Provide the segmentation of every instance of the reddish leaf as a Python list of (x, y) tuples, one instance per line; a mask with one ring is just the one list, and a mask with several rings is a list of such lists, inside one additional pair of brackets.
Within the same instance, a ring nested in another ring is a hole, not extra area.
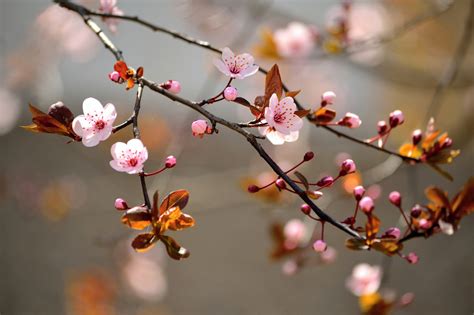
[(188, 202), (189, 198), (189, 192), (185, 190), (178, 190), (172, 192), (165, 197), (160, 206), (159, 211), (160, 215), (164, 213), (167, 210), (173, 207), (179, 207), (180, 209), (184, 209)]
[(297, 96), (301, 91), (302, 90), (298, 90), (294, 91), (289, 91), (285, 93), (286, 98), (287, 97), (291, 97), (293, 98)]
[(122, 223), (127, 225), (133, 229), (142, 230), (151, 224), (152, 217), (150, 212), (148, 212), (147, 208), (138, 206), (130, 209), (125, 212), (121, 219)]
[(301, 118), (303, 118), (308, 115), (311, 111), (307, 109), (305, 110), (298, 110), (294, 112), (294, 114)]
[(352, 239), (346, 239), (345, 246), (348, 248), (352, 250), (365, 250), (369, 248), (366, 243), (365, 240), (361, 239), (350, 238)]
[(138, 252), (142, 252), (146, 251), (152, 247), (158, 239), (155, 235), (154, 233), (146, 233), (144, 234), (139, 234), (132, 242), (132, 247)]
[(180, 246), (172, 237), (163, 235), (158, 236), (163, 242), (165, 244), (168, 255), (172, 258), (176, 260), (178, 260), (189, 257), (190, 256), (190, 252), (185, 248)]
[(461, 217), (470, 213), (474, 212), (474, 177), (471, 177), (460, 192), (454, 197), (451, 206), (452, 210), (457, 216)]
[[(32, 132), (43, 133), (48, 133), (57, 134), (69, 137), (75, 140), (80, 140), (80, 137), (75, 134), (70, 126), (70, 123), (67, 125), (57, 119), (51, 115), (47, 114), (30, 104), (29, 103), (29, 108), (32, 115), (32, 120), (33, 124), (26, 126), (21, 127)], [(61, 118), (65, 120), (72, 119), (66, 116)], [(58, 116), (60, 115), (53, 110), (53, 113)]]
[(385, 254), (391, 256), (395, 254), (403, 249), (403, 244), (398, 242), (397, 240), (389, 239), (378, 239), (372, 243), (371, 248), (372, 248)]
[(177, 206), (169, 209), (162, 213), (158, 222), (160, 227), (160, 234), (162, 234), (169, 229), (175, 231), (194, 226), (195, 222), (193, 218), (190, 215), (182, 213), (179, 207)]
[(278, 65), (274, 64), (272, 68), (269, 71), (266, 76), (265, 87), (265, 106), (267, 106), (269, 99), (274, 92), (277, 96), (279, 100), (280, 99), (283, 93), (283, 86), (281, 78), (279, 71)]
[(117, 61), (114, 66), (114, 70), (118, 72), (123, 80), (128, 80), (129, 77), (127, 71), (128, 73), (128, 68), (127, 64), (123, 61), (119, 60), (121, 61)]
[(294, 173), (302, 183), (304, 186), (306, 191), (307, 190), (309, 189), (309, 183), (307, 179), (304, 175), (297, 171), (294, 172)]
[(313, 120), (315, 123), (322, 124), (328, 123), (332, 121), (335, 117), (336, 116), (336, 112), (333, 110), (326, 107), (322, 107), (318, 109), (314, 115), (314, 119)]
[(366, 240), (367, 245), (371, 245), (373, 240), (376, 238), (376, 234), (377, 234), (380, 228), (380, 221), (375, 215), (371, 214), (369, 214), (367, 220), (368, 218), (366, 225), (366, 236), (367, 242)]
[(136, 78), (141, 78), (143, 76), (144, 72), (144, 71), (143, 67), (139, 67), (136, 72)]
[(451, 209), (450, 203), (447, 196), (447, 193), (438, 188), (434, 186), (429, 187), (425, 189), (425, 194), (428, 199), (437, 206), (442, 208)]
[(58, 102), (58, 103), (52, 105), (49, 109), (48, 114), (64, 125), (69, 129), (74, 119), (74, 116), (70, 109), (63, 104), (62, 102)]
[(153, 222), (157, 222), (159, 219), (159, 214), (160, 216), (158, 204), (159, 198), (159, 194), (158, 190), (154, 193), (153, 197), (152, 214), (152, 220)]

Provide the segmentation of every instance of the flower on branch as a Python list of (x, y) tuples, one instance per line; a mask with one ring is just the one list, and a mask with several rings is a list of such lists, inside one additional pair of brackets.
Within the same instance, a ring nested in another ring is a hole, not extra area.
[[(99, 10), (100, 12), (105, 14), (120, 15), (125, 15), (123, 11), (117, 7), (117, 0), (100, 0), (100, 5)], [(114, 18), (103, 18), (103, 22), (104, 21), (111, 32), (114, 33), (117, 31), (117, 27), (119, 20)]]
[(254, 74), (258, 71), (259, 67), (254, 64), (254, 60), (253, 56), (247, 53), (242, 54), (235, 56), (233, 52), (227, 47), (223, 49), (221, 59), (215, 59), (214, 64), (223, 74), (232, 78), (243, 79)]
[(304, 24), (297, 22), (290, 22), (286, 28), (276, 30), (273, 35), (273, 39), (276, 45), (277, 52), (281, 57), (290, 58), (307, 57), (312, 51), (315, 44), (316, 34), (312, 28)]
[(380, 266), (372, 266), (365, 263), (361, 263), (354, 267), (351, 275), (346, 282), (346, 286), (354, 295), (359, 296), (371, 294), (375, 293), (379, 289), (381, 282), (382, 274), (382, 270)]
[(139, 206), (128, 210), (122, 217), (122, 222), (134, 229), (142, 230), (150, 226), (153, 227), (151, 231), (143, 234), (139, 234), (132, 242), (132, 246), (136, 251), (141, 252), (148, 250), (157, 242), (161, 240), (166, 247), (169, 256), (174, 259), (178, 260), (189, 257), (189, 251), (179, 245), (172, 237), (164, 235), (167, 230), (177, 231), (194, 226), (195, 222), (191, 216), (180, 211), (187, 205), (189, 198), (189, 193), (185, 190), (178, 190), (172, 192), (164, 198), (159, 207), (158, 204), (158, 192), (155, 192), (151, 212), (146, 208)]
[(303, 122), (301, 118), (295, 114), (296, 110), (296, 106), (292, 97), (285, 97), (279, 101), (277, 95), (273, 93), (269, 101), (269, 106), (265, 110), (264, 116), (265, 120), (268, 125), (267, 127), (260, 127), (259, 130), (261, 134), (266, 136), (269, 141), (276, 145), (282, 144), (285, 142), (292, 142), (297, 140), (299, 136), (299, 130), (303, 127)]
[(96, 99), (91, 97), (84, 100), (83, 105), (83, 110), (84, 114), (76, 117), (72, 123), (72, 127), (75, 133), (82, 137), (82, 143), (88, 147), (96, 146), (100, 141), (104, 141), (112, 134), (113, 124), (117, 116), (114, 104), (109, 103), (104, 106)]
[(212, 128), (208, 123), (207, 121), (203, 120), (195, 120), (191, 125), (192, 132), (193, 136), (202, 138), (204, 135), (205, 134), (211, 134), (212, 132)]
[(113, 158), (110, 162), (110, 166), (114, 169), (120, 172), (126, 172), (129, 174), (136, 174), (142, 171), (145, 162), (148, 158), (148, 153), (147, 149), (143, 144), (141, 140), (137, 139), (130, 139), (127, 143), (119, 142), (115, 143), (111, 148), (111, 154)]
[[(118, 72), (122, 80), (113, 80), (114, 82), (121, 83), (124, 81), (128, 83), (127, 84), (126, 90), (128, 90), (134, 87), (136, 80), (142, 77), (144, 72), (143, 68), (141, 67), (140, 67), (136, 70), (128, 66), (124, 61), (120, 60), (115, 63), (114, 68), (115, 71)], [(116, 77), (116, 75), (109, 74), (109, 78), (111, 78), (111, 79)]]
[(81, 136), (74, 132), (72, 125), (73, 125), (74, 115), (62, 102), (58, 102), (50, 106), (48, 113), (45, 113), (29, 103), (29, 108), (32, 115), (32, 120), (33, 124), (21, 127), (32, 132), (57, 134), (69, 137), (76, 141), (81, 141)]

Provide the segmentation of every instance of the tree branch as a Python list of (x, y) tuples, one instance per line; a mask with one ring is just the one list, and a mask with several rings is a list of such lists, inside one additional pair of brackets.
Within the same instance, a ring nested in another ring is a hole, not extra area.
[[(105, 18), (112, 18), (130, 21), (138, 24), (150, 29), (155, 32), (159, 32), (164, 33), (190, 44), (221, 54), (223, 51), (217, 48), (206, 41), (196, 39), (183, 33), (171, 30), (144, 20), (136, 16), (122, 15), (118, 15), (102, 13), (90, 10), (80, 5), (72, 3), (68, 0), (52, 0), (56, 3), (63, 7), (78, 13), (83, 17), (85, 21), (94, 31), (104, 43), (107, 49), (108, 49), (113, 53), (117, 60), (123, 59), (121, 52), (112, 45), (106, 44), (111, 42), (102, 32), (97, 33), (95, 26), (100, 30), (94, 22), (94, 29), (89, 25), (88, 21), (91, 21), (89, 16), (95, 16)], [(418, 159), (409, 157), (398, 154), (397, 152), (385, 149), (356, 138), (327, 126), (314, 125), (320, 127), (338, 136), (381, 152), (399, 157), (403, 159), (403, 161), (414, 164), (422, 161)], [(295, 103), (298, 109), (303, 110), (305, 109), (298, 100), (294, 98)], [(260, 72), (266, 75), (269, 71), (259, 66), (259, 72)], [(286, 93), (291, 90), (283, 83), (283, 88)], [(312, 118), (307, 117), (309, 121)], [(206, 103), (201, 104), (205, 105)]]

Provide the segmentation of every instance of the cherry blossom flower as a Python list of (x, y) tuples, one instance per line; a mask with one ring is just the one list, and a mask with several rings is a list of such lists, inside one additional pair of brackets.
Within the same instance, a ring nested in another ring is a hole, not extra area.
[(80, 115), (75, 118), (72, 123), (72, 127), (75, 133), (81, 137), (84, 145), (88, 147), (96, 146), (100, 141), (104, 141), (112, 134), (113, 124), (117, 116), (114, 104), (108, 103), (104, 108), (99, 101), (91, 97), (84, 100), (83, 105), (83, 109), (84, 115)]
[(285, 237), (285, 247), (288, 249), (293, 249), (297, 247), (303, 240), (305, 238), (306, 232), (306, 227), (304, 223), (300, 220), (298, 219), (292, 219), (285, 224), (283, 232)]
[[(100, 0), (100, 6), (99, 10), (101, 13), (117, 15), (124, 15), (124, 12), (116, 6), (117, 2), (117, 0)], [(110, 18), (105, 18), (103, 19), (106, 24), (111, 32), (115, 33), (117, 30), (117, 26), (119, 21), (118, 19)]]
[(382, 271), (379, 266), (372, 266), (366, 263), (362, 263), (357, 265), (353, 268), (352, 275), (348, 278), (346, 282), (346, 286), (354, 295), (359, 296), (367, 295), (375, 293), (379, 288), (381, 283)]
[(309, 55), (314, 47), (315, 35), (311, 28), (301, 23), (296, 22), (292, 22), (284, 29), (279, 29), (275, 31), (273, 38), (275, 42), (278, 54), (283, 57), (292, 58), (305, 57)]
[(235, 56), (233, 52), (227, 47), (223, 49), (221, 59), (215, 59), (214, 64), (218, 69), (220, 71), (227, 76), (238, 79), (243, 79), (254, 74), (258, 71), (259, 67), (254, 64), (254, 58), (250, 54), (246, 53)]
[(276, 145), (280, 145), (286, 142), (293, 142), (297, 140), (299, 136), (299, 130), (302, 128), (303, 122), (301, 118), (294, 114), (296, 110), (296, 106), (292, 97), (286, 97), (279, 101), (277, 96), (274, 92), (270, 98), (269, 103), (269, 107), (265, 108), (265, 114), (264, 112), (265, 120), (269, 126), (265, 127), (260, 127), (259, 130), (262, 135), (265, 135), (270, 142)]
[(120, 172), (126, 172), (129, 174), (136, 174), (142, 171), (144, 163), (148, 158), (148, 152), (146, 148), (143, 144), (141, 140), (137, 139), (130, 139), (127, 143), (119, 142), (115, 143), (111, 148), (111, 152), (113, 159), (110, 163), (110, 166), (114, 169)]

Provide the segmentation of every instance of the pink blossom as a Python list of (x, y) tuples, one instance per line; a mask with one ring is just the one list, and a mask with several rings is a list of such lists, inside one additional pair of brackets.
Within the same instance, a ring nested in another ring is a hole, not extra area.
[(359, 296), (372, 294), (376, 292), (379, 288), (381, 283), (382, 271), (379, 266), (372, 266), (366, 263), (362, 263), (355, 266), (350, 277), (346, 281), (346, 286), (354, 295)]
[(226, 88), (225, 89), (223, 93), (226, 100), (231, 101), (235, 100), (237, 97), (237, 89), (231, 86), (230, 86)]
[[(102, 13), (116, 15), (124, 15), (124, 12), (116, 6), (117, 2), (117, 0), (100, 0), (100, 6), (99, 11)], [(103, 18), (104, 21), (110, 30), (110, 31), (114, 33), (117, 31), (117, 27), (119, 20), (114, 18)]]
[(344, 117), (336, 123), (339, 125), (351, 128), (357, 128), (361, 125), (362, 121), (360, 119), (358, 115), (349, 112), (345, 114), (345, 117)]
[(122, 142), (118, 142), (114, 144), (111, 148), (111, 152), (113, 159), (110, 163), (110, 166), (114, 169), (120, 172), (126, 172), (129, 174), (136, 174), (142, 171), (144, 163), (148, 158), (148, 152), (146, 148), (143, 144), (141, 140), (137, 139), (130, 139), (126, 144)]
[(321, 99), (322, 106), (329, 105), (333, 104), (336, 98), (336, 94), (334, 92), (330, 91), (327, 91), (322, 94)]
[(266, 136), (269, 141), (276, 145), (282, 144), (285, 142), (292, 142), (297, 140), (299, 136), (299, 131), (302, 127), (303, 121), (301, 118), (294, 114), (296, 110), (296, 106), (292, 97), (286, 97), (279, 101), (277, 95), (273, 93), (269, 101), (269, 106), (265, 110), (264, 114), (268, 127), (260, 127), (259, 130), (261, 134)]
[(175, 157), (171, 155), (166, 158), (165, 163), (166, 168), (173, 168), (176, 164), (177, 162), (176, 157)]
[(115, 71), (114, 71), (110, 73), (109, 72), (108, 76), (110, 80), (116, 83), (122, 83), (123, 81), (123, 80), (120, 75), (119, 72)]
[(273, 38), (275, 42), (278, 54), (283, 57), (288, 58), (292, 58), (305, 57), (309, 55), (314, 47), (315, 34), (311, 28), (301, 23), (296, 22), (292, 22), (284, 29), (279, 29), (275, 31)]
[(325, 176), (319, 180), (316, 184), (317, 186), (322, 187), (327, 187), (333, 184), (334, 182), (334, 178), (331, 176)]
[(293, 249), (297, 247), (303, 240), (306, 234), (306, 227), (304, 223), (300, 220), (298, 219), (292, 219), (285, 224), (283, 232), (285, 237), (285, 247), (288, 249)]
[(389, 122), (391, 127), (393, 128), (397, 126), (402, 124), (404, 121), (404, 116), (403, 112), (399, 110), (394, 110), (396, 111), (391, 112), (389, 118)]
[(372, 198), (367, 196), (365, 197), (364, 197), (360, 200), (359, 204), (362, 210), (366, 213), (371, 213), (374, 208), (374, 202)]
[(354, 196), (357, 201), (361, 200), (362, 197), (365, 193), (365, 189), (364, 187), (359, 185), (354, 188), (353, 191)]
[(389, 194), (389, 201), (394, 205), (398, 207), (402, 206), (401, 205), (401, 195), (398, 191), (394, 191)]
[(173, 80), (169, 80), (165, 83), (161, 84), (161, 88), (162, 87), (170, 92), (174, 94), (179, 94), (181, 91), (181, 85), (179, 81)]
[(254, 64), (254, 58), (250, 54), (246, 53), (235, 56), (233, 52), (227, 47), (223, 49), (221, 59), (215, 59), (214, 64), (218, 69), (220, 71), (227, 76), (238, 79), (243, 79), (254, 74), (258, 71), (259, 67)]
[(414, 252), (410, 252), (405, 258), (410, 264), (414, 264), (418, 263), (419, 259), (419, 258)]
[(204, 134), (209, 133), (210, 133), (211, 129), (211, 128), (205, 120), (197, 120), (193, 122), (191, 126), (193, 136), (201, 137), (202, 138)]
[(399, 229), (395, 227), (391, 227), (384, 233), (382, 237), (384, 237), (398, 239), (400, 238), (401, 233), (400, 229)]
[(127, 203), (124, 199), (120, 198), (117, 198), (115, 201), (114, 205), (117, 210), (125, 210), (129, 209), (129, 207)]
[(430, 221), (426, 219), (423, 218), (419, 220), (419, 227), (424, 230), (428, 230), (432, 225), (431, 221)]
[(313, 248), (315, 251), (320, 253), (325, 251), (327, 248), (327, 244), (322, 240), (316, 240), (313, 245)]
[(88, 147), (96, 146), (100, 141), (104, 141), (112, 134), (113, 124), (117, 116), (114, 104), (108, 103), (104, 108), (99, 101), (91, 97), (84, 100), (83, 105), (83, 109), (84, 115), (79, 115), (73, 120), (72, 127), (75, 133), (81, 137), (84, 145)]
[(351, 159), (347, 159), (343, 161), (341, 165), (340, 175), (344, 175), (348, 174), (353, 173), (356, 171), (356, 166), (353, 160)]
[(299, 268), (297, 263), (293, 260), (287, 260), (282, 266), (282, 271), (284, 275), (289, 276), (295, 275)]
[(378, 134), (382, 135), (386, 132), (388, 128), (387, 124), (384, 120), (380, 120), (377, 124), (377, 128)]

